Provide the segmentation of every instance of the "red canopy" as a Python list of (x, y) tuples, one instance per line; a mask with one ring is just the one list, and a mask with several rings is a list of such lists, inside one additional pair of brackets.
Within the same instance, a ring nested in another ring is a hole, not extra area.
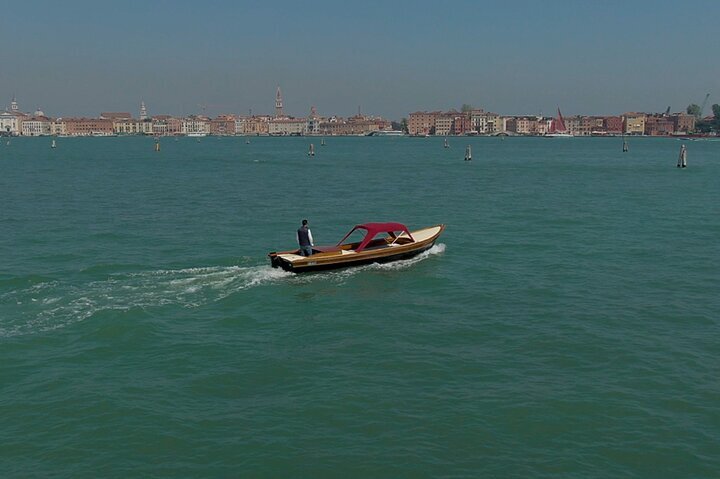
[(389, 233), (395, 236), (394, 232), (399, 232), (406, 233), (413, 242), (414, 240), (409, 231), (405, 225), (399, 223), (389, 222), (384, 223), (368, 223), (356, 225), (338, 244), (339, 247), (356, 229), (363, 229), (367, 231), (366, 235), (360, 244), (354, 251), (361, 251), (370, 243), (377, 234), (384, 233)]

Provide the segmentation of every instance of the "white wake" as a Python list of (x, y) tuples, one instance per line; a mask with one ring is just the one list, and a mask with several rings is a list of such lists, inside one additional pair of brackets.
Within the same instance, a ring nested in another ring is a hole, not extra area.
[(259, 266), (219, 266), (154, 270), (131, 273), (112, 273), (107, 278), (76, 285), (52, 280), (13, 290), (0, 295), (0, 337), (9, 337), (56, 329), (85, 320), (100, 312), (111, 311), (125, 311), (136, 308), (147, 309), (169, 305), (194, 308), (222, 300), (241, 291), (260, 286), (281, 283), (300, 285), (320, 281), (343, 283), (353, 276), (362, 272), (403, 270), (445, 250), (445, 244), (438, 244), (415, 257), (390, 263), (374, 264), (328, 272), (296, 275), (267, 265)]

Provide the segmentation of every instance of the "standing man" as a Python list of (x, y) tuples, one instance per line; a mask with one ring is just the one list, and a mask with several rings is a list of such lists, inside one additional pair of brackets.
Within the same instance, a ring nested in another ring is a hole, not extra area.
[(308, 256), (312, 255), (312, 247), (314, 243), (311, 231), (308, 227), (308, 221), (305, 219), (302, 220), (302, 225), (297, 231), (297, 237), (298, 243), (300, 247), (300, 254), (304, 256)]

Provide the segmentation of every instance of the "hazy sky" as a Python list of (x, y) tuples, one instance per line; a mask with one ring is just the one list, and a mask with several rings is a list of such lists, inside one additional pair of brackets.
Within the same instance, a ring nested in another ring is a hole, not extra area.
[(701, 103), (706, 93), (711, 93), (710, 103), (720, 103), (720, 58), (718, 36), (720, 1), (543, 0), (426, 2), (422, 1), (196, 1), (4, 1), (0, 10), (0, 106), (4, 107), (15, 92), (22, 110), (31, 111), (39, 107), (51, 116), (97, 115), (102, 111), (129, 111), (136, 115), (142, 98), (151, 114), (171, 114), (218, 113), (273, 113), (276, 86), (282, 86), (286, 113), (303, 117), (314, 104), (320, 114), (352, 115), (358, 110), (397, 120), (412, 111), (459, 108), (464, 102), (503, 114), (553, 114), (558, 104), (565, 114), (615, 114), (630, 110), (645, 111), (683, 110), (689, 103)]

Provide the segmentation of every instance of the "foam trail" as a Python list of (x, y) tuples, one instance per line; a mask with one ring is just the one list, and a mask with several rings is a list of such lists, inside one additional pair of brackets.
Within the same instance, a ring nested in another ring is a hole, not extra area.
[(116, 273), (104, 280), (94, 281), (79, 285), (70, 285), (57, 281), (50, 281), (4, 293), (0, 297), (0, 311), (12, 308), (11, 314), (0, 320), (0, 337), (15, 336), (60, 328), (86, 319), (102, 311), (123, 311), (135, 308), (149, 308), (168, 305), (178, 305), (191, 308), (221, 300), (239, 291), (291, 278), (293, 274), (266, 266), (248, 267), (206, 267), (171, 270), (156, 270), (133, 273)]
[(136, 308), (150, 308), (171, 305), (193, 308), (219, 301), (231, 295), (247, 289), (283, 281), (291, 281), (296, 284), (318, 281), (332, 281), (341, 283), (359, 272), (377, 270), (388, 271), (405, 269), (434, 255), (441, 254), (445, 251), (445, 244), (437, 244), (428, 250), (410, 259), (381, 264), (375, 264), (318, 274), (299, 275), (272, 268), (268, 265), (247, 267), (235, 266), (218, 266), (154, 270), (130, 273), (115, 273), (105, 279), (74, 285), (52, 280), (13, 290), (0, 295), (0, 337), (10, 337), (57, 329), (89, 318), (102, 311), (124, 311)]

